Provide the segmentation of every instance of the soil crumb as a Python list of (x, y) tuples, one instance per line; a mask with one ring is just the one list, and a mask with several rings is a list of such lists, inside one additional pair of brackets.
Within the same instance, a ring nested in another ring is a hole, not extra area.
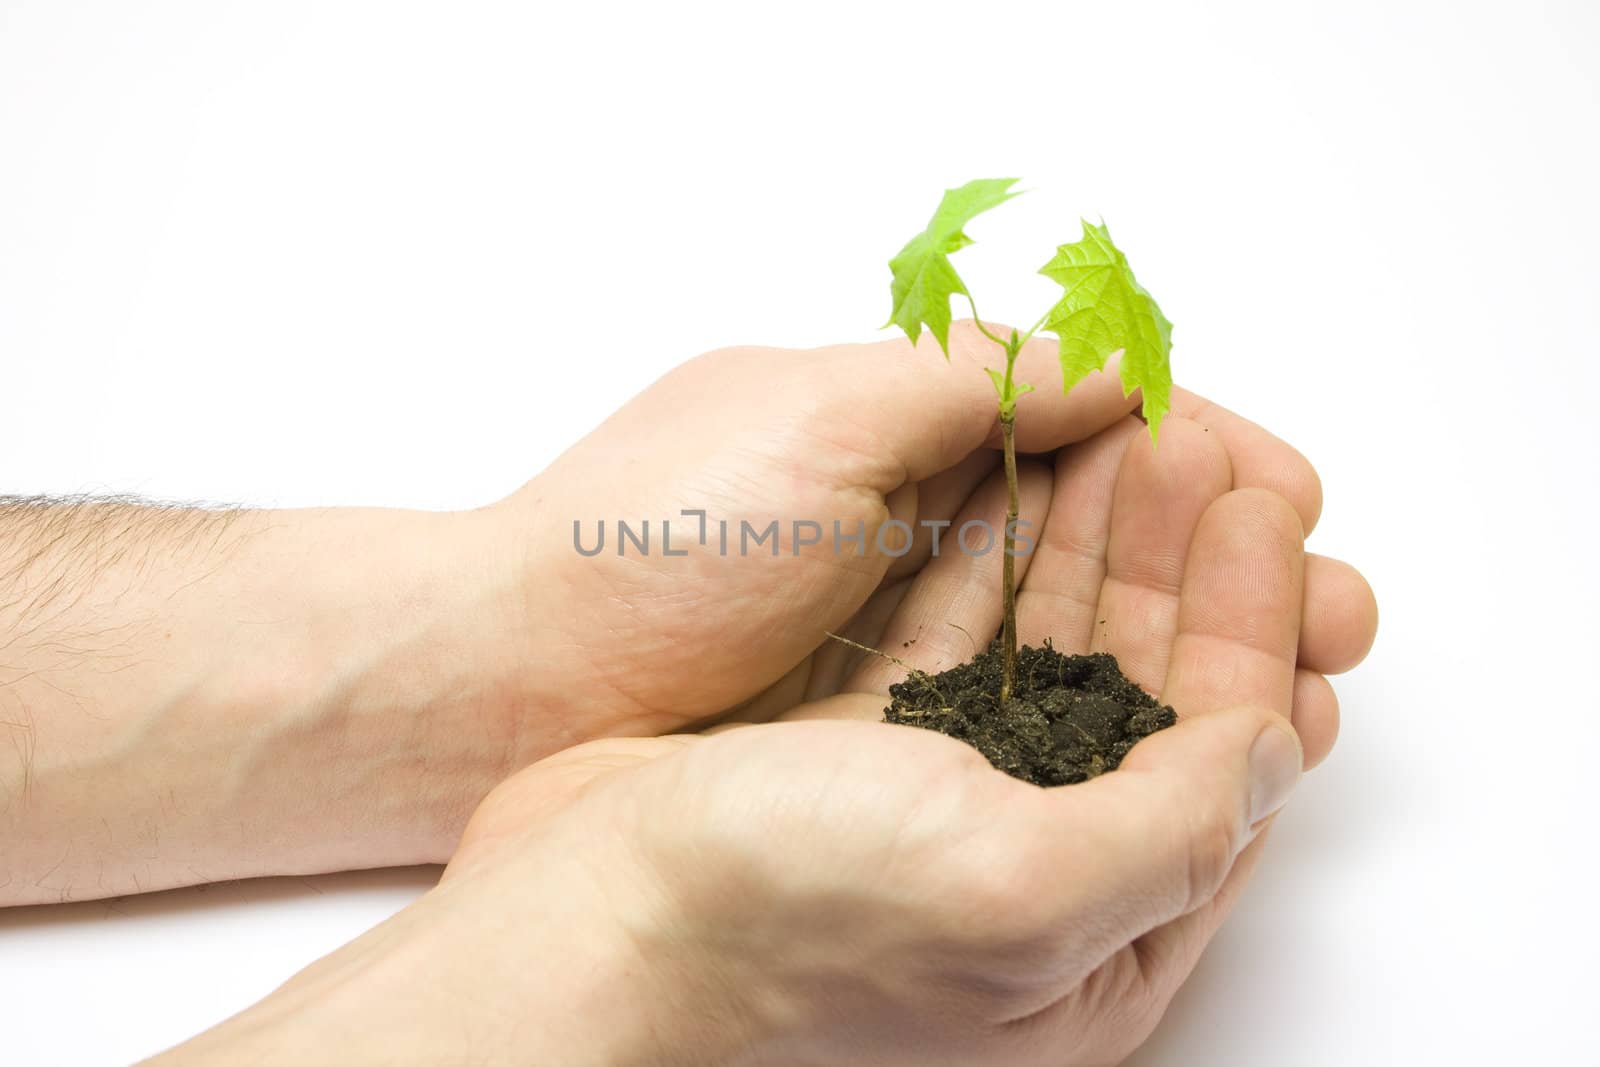
[(1073, 785), (1115, 769), (1137, 741), (1176, 722), (1174, 709), (1160, 703), (1123, 675), (1114, 656), (1107, 653), (1065, 655), (1046, 642), (1043, 648), (1019, 648), (1015, 689), (1004, 712), (1000, 712), (1001, 654), (998, 640), (972, 660), (932, 676), (918, 672), (890, 687), (891, 703), (884, 713), (886, 722), (929, 728), (973, 745), (1000, 771), (1041, 786)]

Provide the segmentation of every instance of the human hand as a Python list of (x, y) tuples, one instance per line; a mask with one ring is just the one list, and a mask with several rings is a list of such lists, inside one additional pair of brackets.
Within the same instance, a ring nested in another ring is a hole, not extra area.
[[(1208, 501), (1181, 472), (1210, 453), (1203, 430), (1171, 436), (1172, 480), (1129, 494), (1192, 529), (1175, 555), (1147, 539), (1145, 560), (1181, 570), (1168, 627), (1136, 628), (1124, 659), (1185, 716), (1177, 726), (1139, 743), (1117, 772), (1077, 786), (1045, 791), (1003, 776), (963, 743), (913, 728), (850, 720), (721, 725), (707, 735), (597, 740), (546, 759), (502, 784), (476, 812), (439, 888), (389, 923), (300, 975), (262, 1005), (180, 1050), (176, 1059), (302, 1049), (348, 1062), (467, 1055), (486, 1062), (1099, 1063), (1117, 1060), (1145, 1037), (1237, 896), (1258, 854), (1262, 821), (1285, 800), (1302, 760), (1286, 718), (1294, 701), (1305, 564), (1295, 509), (1264, 490), (1230, 491)], [(882, 696), (848, 692), (793, 710), (784, 718), (876, 718)], [(1116, 648), (1124, 632), (1107, 624), (1102, 640)], [(912, 583), (900, 604), (923, 598)], [(1137, 468), (1142, 447), (1120, 461)]]
[[(976, 558), (948, 549), (954, 532), (969, 516), (1004, 525), (993, 398), (980, 367), (996, 355), (970, 324), (958, 324), (951, 337), (952, 366), (944, 366), (932, 341), (915, 348), (903, 340), (800, 352), (740, 348), (708, 354), (679, 368), (640, 395), (495, 511), (525, 547), (523, 619), (506, 627), (530, 657), (500, 657), (540, 688), (509, 707), (558, 706), (561, 721), (505, 731), (519, 739), (521, 764), (592, 736), (666, 733), (724, 720), (761, 721), (804, 700), (886, 687), (884, 664), (858, 665), (824, 634), (838, 631), (930, 672), (965, 659), (999, 627), (999, 552)], [(1023, 460), (1023, 518), (1041, 542), (1033, 556), (1018, 558), (1020, 638), (1036, 645), (1049, 636), (1063, 652), (1109, 648), (1138, 682), (1160, 688), (1186, 546), (1203, 509), (1230, 489), (1264, 488), (1284, 496), (1307, 532), (1321, 511), (1320, 485), (1305, 459), (1265, 430), (1179, 389), (1158, 451), (1127, 448), (1141, 431), (1112, 369), (1092, 376), (1066, 396), (1046, 388), (1028, 397), (1017, 425), (1019, 451), (1059, 454), (1054, 467)], [(1369, 588), (1348, 565), (1312, 555), (1304, 572), (1305, 621), (1290, 687), (1310, 763), (1324, 757), (1337, 730), (1337, 702), (1323, 675), (1353, 667), (1371, 643), (1377, 617)], [(724, 557), (693, 542), (698, 523), (684, 509), (756, 529), (778, 519), (782, 550)], [(655, 525), (654, 553), (618, 556), (614, 532), (603, 553), (587, 559), (572, 546), (575, 519), (591, 548), (598, 521)], [(918, 532), (910, 551), (896, 560), (876, 550), (876, 530), (891, 517)], [(1018, 370), (1024, 380), (1049, 381), (1056, 357), (1048, 340), (1025, 347)], [(866, 530), (867, 556), (832, 551), (831, 521)], [(796, 547), (790, 523), (813, 519), (826, 529), (822, 544)], [(942, 556), (931, 557), (931, 522), (950, 522)], [(671, 520), (677, 557), (661, 553), (659, 520)]]
[[(667, 376), (505, 503), (458, 514), (339, 509), (207, 511), (108, 501), (0, 501), (2, 624), (19, 633), (4, 683), (29, 737), (36, 717), (51, 742), (0, 762), (0, 781), (31, 797), (0, 828), (10, 867), (0, 905), (137, 892), (201, 880), (445, 860), (477, 802), (512, 771), (586, 738), (764, 719), (801, 701), (883, 687), (881, 665), (851, 666), (823, 632), (842, 629), (930, 671), (961, 658), (997, 627), (997, 556), (933, 555), (927, 523), (999, 514), (993, 406), (975, 366), (940, 367), (936, 356), (899, 342), (797, 353), (745, 350), (711, 354)], [(1179, 392), (1160, 453), (1128, 446), (1140, 432), (1113, 377), (1100, 374), (1065, 396), (1048, 390), (1029, 397), (1019, 432), (1023, 450), (1061, 447), (1053, 470), (1023, 462), (1024, 515), (1035, 527), (1050, 512), (1039, 552), (1022, 559), (1021, 636), (1075, 650), (1093, 643), (1116, 651), (1139, 682), (1159, 679), (1187, 529), (1212, 495), (1241, 485), (1275, 489), (1294, 502), (1301, 527), (1316, 519), (1316, 475), (1294, 451), (1246, 422)], [(870, 551), (861, 558), (814, 544), (796, 555), (581, 556), (570, 547), (572, 519), (672, 519), (686, 506), (727, 521), (856, 523)], [(1350, 568), (1313, 558), (1307, 567), (1294, 716), (1314, 762), (1332, 741), (1337, 705), (1320, 673), (1352, 665), (1372, 638), (1371, 592)], [(900, 559), (875, 551), (876, 532), (893, 517), (922, 535)], [(957, 363), (981, 363), (970, 328), (954, 332)], [(1051, 353), (1037, 345), (1023, 353), (1023, 373), (1046, 375)], [(122, 633), (115, 647), (84, 646), (85, 634)], [(90, 789), (77, 767), (102, 765)], [(150, 767), (159, 768), (163, 790), (148, 789)]]
[[(595, 1034), (573, 1033), (545, 1049), (562, 1062), (1071, 1065), (1116, 1063), (1145, 1040), (1236, 899), (1259, 853), (1251, 845), (1296, 778), (1300, 755), (1286, 722), (1262, 709), (1238, 708), (1189, 719), (1137, 746), (1119, 771), (1079, 786), (1044, 791), (1004, 777), (966, 746), (924, 731), (856, 722), (765, 723), (674, 749), (670, 738), (637, 747), (602, 741), (545, 770), (565, 782), (513, 781), (482, 809), (447, 877), (483, 904), (517, 899), (517, 878), (502, 868), (538, 862), (528, 843), (542, 838), (552, 800), (598, 770), (580, 801), (596, 829), (619, 834), (632, 866), (593, 862), (594, 884), (606, 885), (640, 982), (617, 989), (638, 1015), (593, 1056)], [(657, 763), (622, 770), (620, 761), (644, 759), (652, 746), (666, 752)], [(508, 1019), (526, 999), (507, 998), (497, 1008)], [(494, 927), (511, 929), (504, 905)]]
[[(1295, 517), (1283, 501), (1254, 490), (1214, 502), (1196, 529), (1177, 615), (1195, 650), (1171, 649), (1164, 698), (1196, 712), (1137, 746), (1115, 774), (1048, 791), (1007, 778), (966, 745), (927, 731), (872, 722), (810, 721), (722, 727), (712, 735), (600, 740), (554, 755), (508, 780), (479, 807), (439, 887), (389, 923), (297, 976), (266, 1002), (172, 1054), (171, 1063), (271, 1055), (343, 1062), (929, 1064), (1113, 1063), (1144, 1039), (1233, 902), (1255, 859), (1262, 822), (1288, 797), (1301, 757), (1286, 719), (1294, 659), (1276, 653), (1299, 627), (1300, 545), (1231, 512), (1251, 512), (1284, 530)], [(851, 715), (883, 700), (852, 694), (799, 710), (798, 715)], [(1272, 704), (1200, 712), (1199, 701), (1233, 694), (1272, 694)], [(1212, 582), (1231, 577), (1240, 594), (1216, 599)]]

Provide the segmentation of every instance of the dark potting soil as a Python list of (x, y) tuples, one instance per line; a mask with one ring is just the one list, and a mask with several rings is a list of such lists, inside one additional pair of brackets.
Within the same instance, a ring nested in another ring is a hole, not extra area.
[(1115, 769), (1137, 741), (1176, 722), (1176, 714), (1125, 677), (1111, 654), (1067, 655), (1046, 646), (1019, 648), (1014, 691), (1003, 712), (999, 704), (1002, 657), (998, 640), (971, 661), (933, 675), (918, 672), (890, 687), (891, 703), (885, 712), (885, 721), (932, 729), (973, 745), (999, 770), (1041, 786), (1073, 784)]

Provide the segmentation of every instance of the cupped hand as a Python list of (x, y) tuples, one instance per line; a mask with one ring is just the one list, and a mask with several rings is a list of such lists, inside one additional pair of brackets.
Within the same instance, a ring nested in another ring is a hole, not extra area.
[[(1089, 1064), (1114, 1062), (1146, 1037), (1236, 897), (1255, 859), (1262, 823), (1284, 801), (1302, 765), (1290, 722), (1304, 561), (1295, 509), (1266, 490), (1239, 490), (1212, 499), (1195, 521), (1173, 617), (1176, 637), (1130, 663), (1165, 662), (1157, 690), (1186, 712), (1177, 726), (1140, 742), (1117, 771), (1081, 785), (1045, 790), (1003, 776), (967, 745), (918, 728), (845, 720), (881, 709), (882, 695), (838, 694), (789, 713), (814, 720), (721, 726), (709, 734), (597, 740), (557, 754), (510, 778), (478, 808), (439, 888), (398, 919), (290, 984), (273, 1017), (317, 1020), (306, 1004), (337, 1004), (343, 1016), (388, 1019), (374, 1029), (413, 1049), (445, 1032), (483, 1063)], [(394, 1007), (407, 976), (431, 976), (401, 1011)]]
[(1265, 709), (1242, 707), (1195, 716), (1138, 744), (1118, 771), (1078, 785), (1045, 790), (1004, 776), (963, 743), (911, 727), (852, 721), (769, 722), (707, 736), (599, 740), (564, 752), (511, 777), (481, 805), (440, 885), (388, 922), (299, 974), (264, 1002), (164, 1057), (161, 1064), (237, 1062), (734, 1065), (1080, 1065), (1115, 1063), (1145, 1038), (1238, 893), (1262, 826), (1294, 785), (1301, 756), (1287, 721)]
[[(833, 694), (782, 713), (787, 722), (725, 723), (704, 734), (594, 740), (547, 758), (507, 780), (479, 806), (439, 887), (393, 920), (298, 976), (266, 1002), (183, 1049), (172, 1060), (304, 1051), (337, 1056), (360, 1018), (359, 1056), (471, 1058), (481, 1063), (1084, 1064), (1115, 1062), (1145, 1038), (1234, 902), (1258, 855), (1264, 823), (1287, 797), (1304, 759), (1289, 718), (1303, 698), (1307, 565), (1297, 508), (1265, 489), (1227, 490), (1206, 428), (1172, 420), (1157, 461), (1131, 427), (1114, 465), (1104, 550), (1065, 518), (1042, 542), (1023, 587), (1024, 625), (1080, 634), (1080, 644), (1116, 650), (1135, 677), (1181, 710), (1179, 725), (1139, 743), (1117, 771), (1081, 785), (1045, 790), (1003, 776), (967, 745), (924, 730), (876, 722), (886, 662), (834, 663)], [(940, 657), (935, 619), (985, 620), (951, 611), (951, 590), (971, 589), (973, 613), (989, 580), (983, 560), (921, 566), (877, 625), (880, 639), (912, 656)], [(1050, 522), (1099, 485), (1082, 471), (1113, 465), (1091, 449), (1118, 451), (1111, 436), (1056, 468)], [(1062, 582), (1080, 568), (1094, 583)]]
[[(873, 688), (904, 667), (876, 657), (830, 664), (834, 694), (781, 714), (782, 723), (725, 724), (698, 736), (593, 741), (544, 761), (508, 781), (478, 809), (444, 882), (489, 901), (516, 896), (514, 870), (527, 870), (559, 824), (594, 826), (563, 837), (594, 843), (596, 882), (605, 884), (650, 1002), (674, 1005), (651, 1031), (742, 1063), (1114, 1063), (1145, 1039), (1236, 898), (1255, 861), (1263, 823), (1286, 799), (1304, 758), (1293, 727), (1307, 564), (1296, 509), (1265, 489), (1228, 490), (1217, 447), (1202, 426), (1175, 420), (1155, 462), (1141, 437), (1117, 459), (1103, 570), (1089, 586), (1063, 581), (1095, 542), (1056, 514), (1024, 586), (1024, 626), (1046, 627), (1118, 653), (1133, 676), (1181, 710), (1180, 724), (1138, 744), (1119, 771), (1080, 785), (1046, 791), (1006, 778), (966, 745), (923, 730), (850, 719), (878, 717), (884, 696)], [(982, 560), (926, 565), (871, 628), (905, 654), (940, 659), (938, 619), (988, 625)], [(1049, 510), (1084, 500), (1089, 461), (1063, 465)], [(700, 1028), (674, 1029), (676, 1018), (706, 1020)]]
[[(1249, 845), (1297, 779), (1301, 753), (1287, 722), (1263, 708), (1235, 708), (1189, 719), (1137, 746), (1119, 771), (1082, 785), (1046, 790), (1006, 778), (965, 745), (916, 728), (836, 721), (761, 724), (709, 737), (600, 741), (563, 754), (510, 780), (480, 808), (440, 888), (436, 906), (466, 927), (458, 939), (477, 954), (463, 1033), (500, 1036), (496, 1026), (529, 1035), (536, 1053), (572, 1063), (1072, 1065), (1114, 1063), (1144, 1040), (1229, 907), (1254, 856)], [(584, 880), (570, 889), (588, 904), (530, 897), (535, 870), (563, 863), (562, 849), (587, 849)], [(539, 950), (546, 910), (613, 952), (627, 945), (622, 961), (586, 953), (557, 960)], [(571, 1005), (540, 970), (548, 966), (576, 977)], [(568, 1022), (559, 1036), (538, 1029), (554, 1007)], [(597, 972), (608, 1000), (600, 1003), (587, 983)], [(445, 965), (448, 974), (472, 974), (465, 961)]]
[[(515, 670), (543, 682), (534, 693), (508, 687), (513, 719), (534, 704), (560, 707), (560, 728), (516, 728), (522, 763), (592, 737), (665, 733), (727, 720), (756, 721), (835, 693), (882, 691), (895, 665), (856, 662), (825, 634), (839, 631), (927, 671), (964, 660), (999, 627), (999, 551), (972, 557), (952, 544), (967, 518), (984, 518), (998, 531), (1004, 514), (994, 397), (982, 368), (997, 359), (992, 345), (966, 322), (952, 331), (950, 366), (930, 341), (915, 347), (903, 340), (802, 351), (731, 349), (702, 356), (666, 375), (498, 507), (523, 547), (523, 589), (512, 628), (523, 635)], [(1039, 386), (1019, 407), (1018, 450), (1054, 459), (1022, 463), (1023, 517), (1039, 548), (1020, 560), (1020, 638), (1070, 651), (1109, 647), (1146, 688), (1157, 689), (1176, 632), (1174, 612), (1189, 538), (1206, 506), (1233, 490), (1267, 488), (1291, 503), (1296, 538), (1314, 526), (1322, 501), (1315, 471), (1294, 449), (1244, 419), (1177, 389), (1158, 451), (1151, 449), (1111, 367), (1062, 396), (1052, 342), (1040, 339), (1023, 349), (1017, 374)], [(1312, 556), (1303, 570), (1304, 625), (1289, 649), (1296, 714), (1311, 763), (1324, 756), (1337, 729), (1337, 703), (1324, 675), (1354, 666), (1370, 644), (1377, 619), (1369, 589), (1348, 565)], [(651, 526), (650, 552), (619, 548), (618, 520)], [(778, 538), (741, 548), (743, 522), (758, 534), (776, 520)], [(796, 545), (796, 521), (816, 523), (820, 544)], [(580, 554), (573, 537), (592, 550), (602, 521), (608, 538), (598, 556)], [(832, 537), (836, 521), (843, 535), (861, 530), (863, 551)], [(664, 552), (662, 520), (671, 523), (673, 556)], [(937, 522), (943, 539), (939, 556), (931, 552)], [(902, 555), (904, 529), (916, 536)]]

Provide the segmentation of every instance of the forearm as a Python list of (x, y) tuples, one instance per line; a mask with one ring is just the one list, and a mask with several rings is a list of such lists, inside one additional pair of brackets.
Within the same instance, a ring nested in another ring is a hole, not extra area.
[(0, 732), (0, 903), (18, 904), (112, 895), (216, 879), (443, 860), (476, 801), (511, 767), (524, 761), (513, 708), (531, 696), (512, 687), (520, 590), (499, 587), (509, 573), (490, 513), (437, 514), (367, 509), (215, 512), (100, 503), (48, 504), (14, 501), (0, 507)]
[(149, 1067), (226, 1063), (334, 1063), (355, 1067), (382, 1064), (564, 1065), (568, 1067), (641, 1065), (710, 1067), (743, 1063), (757, 1043), (749, 1021), (731, 1010), (702, 970), (710, 970), (656, 888), (642, 894), (636, 871), (602, 859), (618, 842), (556, 834), (514, 862), (443, 883), (394, 917), (292, 977), (264, 1000), (149, 1062)]

